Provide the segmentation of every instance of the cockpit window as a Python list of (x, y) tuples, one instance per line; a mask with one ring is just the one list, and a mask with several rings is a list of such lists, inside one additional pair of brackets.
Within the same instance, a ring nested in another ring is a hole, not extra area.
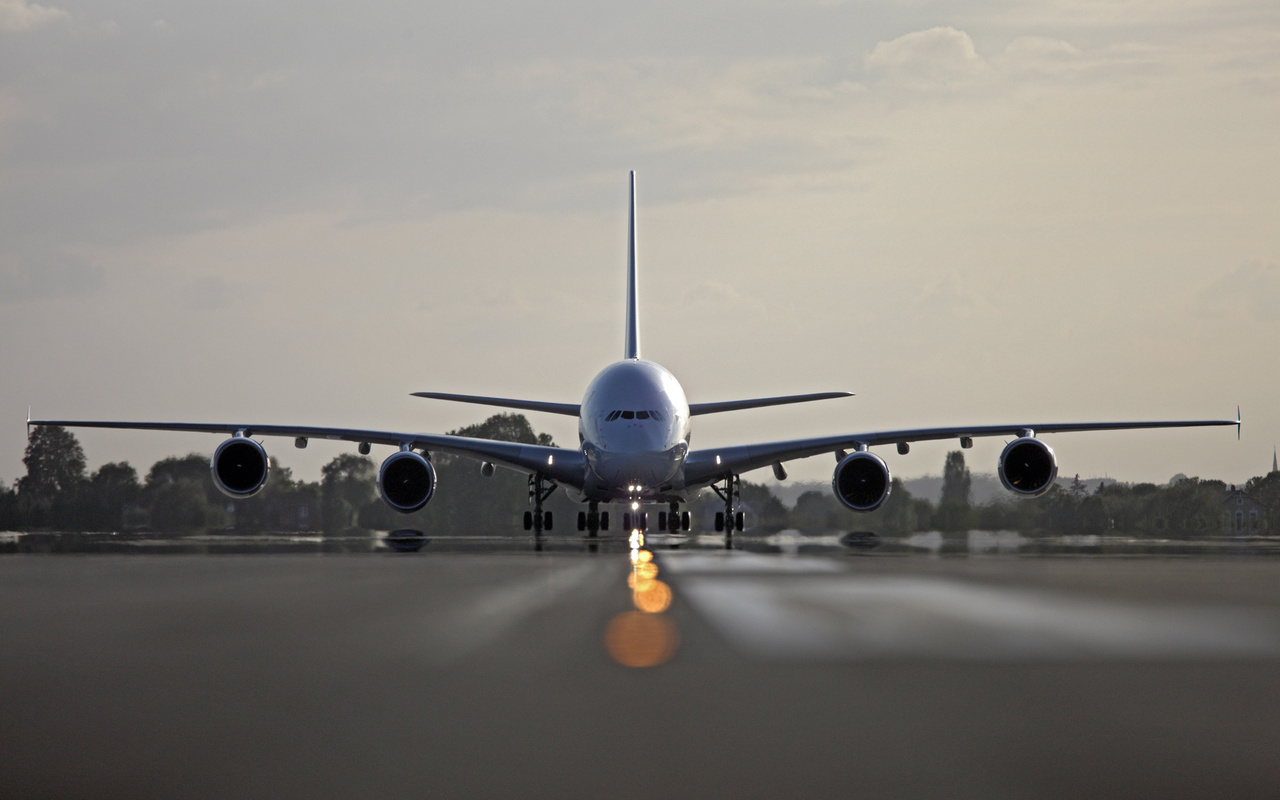
[(664, 416), (658, 410), (641, 410), (637, 411), (629, 410), (613, 410), (604, 419), (605, 422), (611, 422), (620, 418), (629, 420), (634, 419), (642, 420), (651, 419), (659, 421), (664, 421)]

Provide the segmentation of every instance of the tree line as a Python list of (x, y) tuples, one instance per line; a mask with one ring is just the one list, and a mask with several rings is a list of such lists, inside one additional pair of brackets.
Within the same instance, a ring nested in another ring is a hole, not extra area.
[[(153, 464), (144, 478), (127, 462), (108, 463), (89, 474), (82, 448), (74, 434), (58, 426), (33, 428), (23, 460), (28, 472), (11, 487), (0, 484), (0, 530), (116, 531), (134, 529), (173, 532), (207, 529), (343, 531), (355, 528), (385, 530), (404, 528), (438, 532), (506, 533), (519, 529), (522, 512), (527, 509), (527, 477), (502, 468), (485, 478), (474, 460), (433, 453), (441, 489), (423, 510), (405, 516), (384, 505), (376, 494), (377, 463), (369, 457), (343, 452), (324, 465), (320, 482), (299, 481), (272, 457), (270, 479), (258, 496), (233, 501), (220, 493), (212, 482), (207, 454), (165, 458)], [(897, 478), (887, 501), (874, 512), (859, 515), (844, 508), (829, 490), (804, 492), (790, 509), (764, 485), (742, 481), (740, 493), (753, 529), (820, 531), (859, 529), (891, 534), (931, 530), (955, 531), (975, 529), (1074, 534), (1117, 532), (1174, 536), (1212, 533), (1223, 529), (1225, 482), (1188, 477), (1167, 485), (1109, 483), (1090, 491), (1077, 477), (1037, 498), (1009, 497), (979, 505), (970, 500), (971, 475), (959, 450), (946, 456), (941, 497), (937, 503), (913, 496)], [(553, 446), (551, 436), (536, 432), (522, 414), (497, 414), (481, 423), (449, 432), (456, 435)], [(1280, 471), (1250, 480), (1243, 488), (1265, 508), (1265, 519), (1280, 520)], [(576, 513), (583, 508), (558, 491), (546, 502), (556, 521), (553, 530), (576, 531)], [(704, 491), (687, 504), (696, 519), (706, 521), (723, 504), (712, 494)]]

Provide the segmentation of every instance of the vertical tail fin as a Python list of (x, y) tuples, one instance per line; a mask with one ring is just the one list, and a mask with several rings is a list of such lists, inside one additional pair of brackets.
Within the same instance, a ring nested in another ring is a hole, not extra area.
[(627, 299), (626, 316), (625, 348), (624, 359), (636, 359), (640, 357), (638, 311), (636, 247), (636, 212), (635, 171), (630, 172), (630, 216), (628, 250)]

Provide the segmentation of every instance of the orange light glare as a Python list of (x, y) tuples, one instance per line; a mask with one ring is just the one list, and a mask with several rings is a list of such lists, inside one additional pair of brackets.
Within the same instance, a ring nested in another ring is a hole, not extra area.
[(673, 622), (665, 617), (630, 610), (618, 615), (612, 619), (606, 628), (604, 638), (607, 651), (616, 662), (624, 666), (636, 668), (647, 668), (663, 664), (675, 654), (679, 641), (678, 632)]
[(672, 601), (672, 592), (669, 586), (662, 581), (638, 579), (633, 590), (633, 603), (637, 610), (650, 614), (660, 614), (668, 609)]

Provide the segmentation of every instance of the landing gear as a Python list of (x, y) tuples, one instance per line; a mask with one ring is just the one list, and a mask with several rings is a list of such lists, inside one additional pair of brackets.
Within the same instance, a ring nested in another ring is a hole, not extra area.
[(608, 530), (608, 512), (600, 513), (598, 501), (589, 501), (589, 511), (583, 512), (578, 512), (578, 530), (587, 532), (589, 538), (595, 538), (599, 530)]
[(726, 475), (724, 488), (714, 484), (710, 487), (725, 503), (724, 511), (715, 513), (715, 528), (717, 532), (725, 532), (728, 539), (734, 530), (741, 531), (745, 529), (745, 513), (740, 510), (735, 512), (735, 508), (740, 502), (740, 478), (735, 475)]
[(533, 530), (537, 537), (545, 530), (550, 531), (553, 527), (553, 516), (551, 511), (543, 511), (543, 502), (558, 488), (558, 484), (545, 477), (540, 473), (536, 473), (528, 477), (529, 501), (535, 505), (534, 510), (524, 512), (523, 526), (526, 531)]
[(659, 530), (675, 533), (690, 530), (691, 517), (689, 512), (680, 512), (678, 503), (671, 502), (669, 511), (659, 513)]

